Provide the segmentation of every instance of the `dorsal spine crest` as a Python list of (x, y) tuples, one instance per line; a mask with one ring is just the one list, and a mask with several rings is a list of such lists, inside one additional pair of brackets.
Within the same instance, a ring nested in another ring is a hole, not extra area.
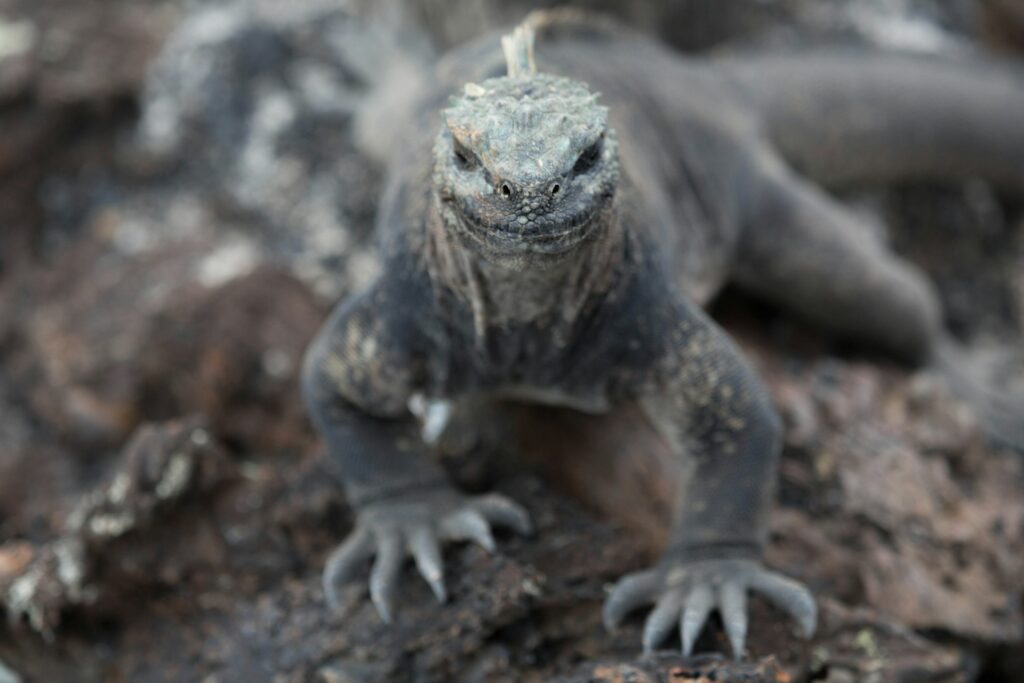
[(534, 40), (535, 36), (533, 28), (527, 23), (523, 23), (515, 28), (511, 34), (506, 35), (501, 38), (501, 43), (507, 66), (507, 75), (511, 78), (529, 78), (535, 75), (537, 71), (534, 56)]

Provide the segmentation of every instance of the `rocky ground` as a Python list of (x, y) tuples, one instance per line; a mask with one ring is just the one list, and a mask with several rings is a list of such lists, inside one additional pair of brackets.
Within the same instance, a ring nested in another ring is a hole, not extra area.
[[(641, 566), (658, 543), (659, 506), (615, 478), (616, 457), (664, 448), (628, 407), (608, 421), (508, 406), (516, 442), (446, 462), (454, 478), (470, 491), (500, 490), (528, 507), (540, 531), (533, 539), (502, 538), (498, 556), (468, 546), (449, 553), (451, 601), (439, 608), (419, 581), (408, 582), (396, 626), (384, 627), (357, 586), (340, 614), (327, 614), (318, 580), (325, 556), (351, 526), (351, 513), (330, 477), (297, 395), (296, 371), (306, 344), (334, 300), (374, 276), (370, 229), (381, 172), (352, 142), (353, 114), (395, 49), (394, 30), (407, 31), (401, 43), (421, 57), (499, 20), (497, 8), (445, 13), (426, 0), (401, 13), (387, 1), (358, 9), (376, 16), (373, 30), (343, 3), (192, 4), (177, 0), (5, 0), (0, 6), (0, 257), (0, 605), (8, 617), (0, 632), (0, 683), (39, 681), (830, 681), (1015, 682), (1024, 663), (1024, 502), (1019, 459), (985, 444), (969, 411), (949, 395), (936, 375), (832, 344), (757, 304), (729, 292), (712, 312), (740, 341), (766, 379), (786, 423), (786, 443), (768, 563), (807, 582), (821, 599), (821, 629), (811, 642), (799, 641), (787, 620), (755, 600), (748, 662), (737, 664), (712, 655), (725, 645), (717, 630), (706, 632), (698, 658), (638, 657), (639, 618), (612, 635), (600, 626), (600, 605), (610, 581)], [(909, 187), (851, 195), (851, 204), (891, 226), (894, 245), (927, 269), (940, 284), (951, 326), (986, 367), (1004, 377), (1018, 373), (1024, 306), (1024, 236), (1020, 206), (975, 182), (965, 187)], [(974, 14), (967, 2), (900, 3), (722, 2), (722, 13), (709, 15), (702, 4), (650, 2), (630, 4), (631, 19), (687, 49), (734, 48), (839, 39), (933, 50), (973, 49), (979, 39), (1014, 45), (1013, 4), (990, 0), (991, 14)]]

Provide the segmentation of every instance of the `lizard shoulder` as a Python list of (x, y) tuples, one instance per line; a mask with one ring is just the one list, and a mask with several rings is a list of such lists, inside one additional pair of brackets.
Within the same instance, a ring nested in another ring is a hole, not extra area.
[[(429, 293), (413, 274), (386, 272), (371, 286), (339, 304), (332, 313), (308, 351), (306, 359), (306, 374), (318, 391), (326, 390), (371, 414), (383, 416), (404, 412), (409, 397), (423, 381), (423, 364), (427, 344), (421, 319), (432, 303)], [(391, 264), (401, 270), (405, 264)]]

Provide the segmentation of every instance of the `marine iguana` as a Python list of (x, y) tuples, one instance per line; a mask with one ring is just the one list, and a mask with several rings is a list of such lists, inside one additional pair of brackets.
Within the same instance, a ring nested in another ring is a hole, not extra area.
[[(806, 588), (760, 564), (780, 443), (780, 424), (764, 389), (735, 346), (700, 309), (729, 280), (839, 335), (867, 342), (919, 364), (946, 357), (938, 300), (926, 279), (859, 229), (857, 218), (802, 175), (827, 184), (981, 176), (1012, 189), (1024, 190), (1024, 78), (989, 64), (936, 64), (909, 57), (856, 54), (772, 57), (751, 61), (685, 59), (635, 33), (565, 12), (534, 13), (497, 47), (491, 38), (461, 48), (442, 61), (430, 90), (400, 135), (378, 221), (383, 269), (371, 287), (338, 305), (307, 353), (303, 376), (304, 398), (359, 518), (349, 538), (329, 557), (324, 574), (325, 595), (336, 606), (340, 589), (375, 555), (369, 581), (371, 598), (385, 621), (391, 621), (402, 564), (410, 555), (439, 600), (446, 600), (441, 542), (466, 539), (493, 550), (492, 525), (529, 533), (531, 521), (519, 504), (499, 495), (465, 496), (446, 481), (409, 407), (418, 399), (466, 404), (506, 397), (600, 413), (626, 401), (637, 402), (674, 451), (679, 495), (668, 546), (656, 566), (618, 581), (603, 610), (610, 629), (635, 607), (654, 604), (643, 631), (643, 649), (652, 650), (677, 627), (687, 655), (711, 612), (718, 609), (735, 655), (745, 650), (747, 591), (759, 592), (793, 616), (807, 636), (815, 630), (816, 604)], [(535, 31), (541, 38), (537, 69), (533, 46)]]

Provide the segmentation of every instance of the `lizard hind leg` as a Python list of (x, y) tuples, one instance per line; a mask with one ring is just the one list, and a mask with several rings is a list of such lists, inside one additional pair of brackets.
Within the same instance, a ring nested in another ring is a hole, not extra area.
[(942, 326), (939, 298), (923, 273), (885, 248), (854, 214), (813, 185), (795, 175), (770, 153), (765, 153), (756, 171), (754, 199), (744, 225), (734, 275), (738, 283), (752, 294), (776, 304), (838, 336), (873, 345), (917, 366), (931, 365), (940, 371), (953, 393), (972, 407), (989, 439), (1024, 453), (1024, 395), (1005, 395), (987, 388), (984, 381), (970, 372), (966, 354), (956, 346)]
[(798, 177), (770, 152), (765, 152), (755, 163), (752, 199), (745, 216), (734, 271), (734, 281), (751, 294), (775, 304), (838, 337), (870, 345), (916, 365), (928, 363), (942, 334), (940, 303), (932, 285), (918, 269), (890, 252), (858, 217), (814, 185)]

